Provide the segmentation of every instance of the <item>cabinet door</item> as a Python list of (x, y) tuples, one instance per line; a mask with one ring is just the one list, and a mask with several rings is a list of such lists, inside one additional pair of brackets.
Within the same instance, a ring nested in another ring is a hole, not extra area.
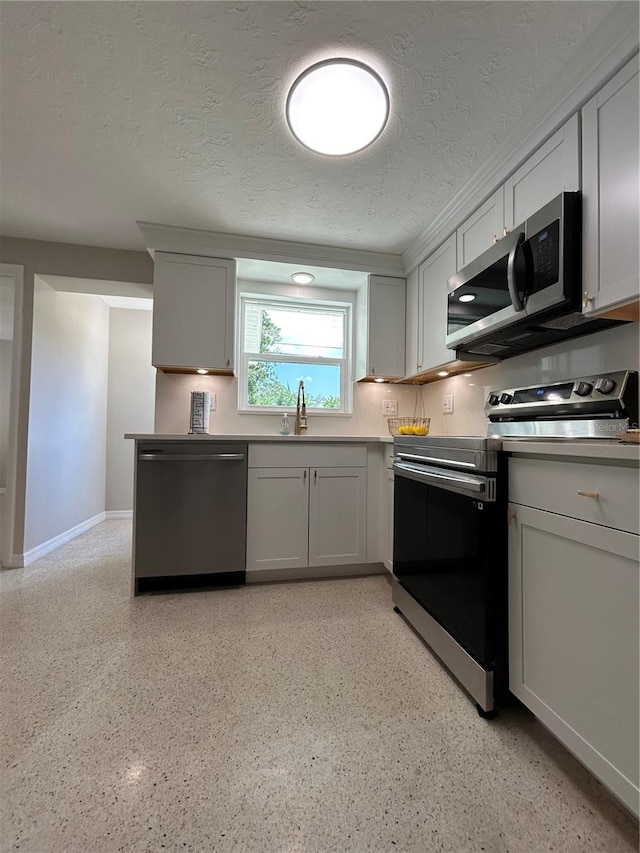
[(308, 565), (308, 515), (309, 469), (305, 468), (249, 468), (247, 515), (247, 571), (304, 567)]
[(638, 299), (640, 289), (639, 282), (638, 234), (640, 225), (638, 184), (639, 180), (639, 90), (638, 61), (638, 56), (629, 63), (584, 106), (583, 113), (583, 213), (585, 314), (621, 306)]
[(386, 547), (384, 553), (384, 562), (385, 566), (389, 571), (393, 572), (393, 538), (394, 516), (394, 474), (393, 470), (385, 469), (386, 482), (385, 495), (386, 502), (385, 511), (386, 516), (385, 520), (386, 528)]
[(367, 377), (402, 378), (405, 374), (405, 301), (406, 281), (400, 278), (371, 275), (364, 286), (358, 291), (356, 303), (356, 356), (355, 377), (356, 381)]
[(369, 281), (368, 372), (371, 377), (402, 378), (405, 373), (405, 293), (406, 283), (404, 279), (371, 275)]
[(638, 812), (638, 728), (639, 712), (638, 597), (639, 589), (638, 536), (512, 503), (509, 549), (509, 609), (510, 689), (563, 743), (631, 809)]
[(321, 566), (366, 563), (366, 468), (315, 468), (310, 470), (311, 475), (309, 505), (309, 566)]
[(418, 332), (418, 350), (419, 354), (418, 371), (425, 371), (455, 360), (455, 351), (447, 348), (445, 341), (447, 325), (447, 310), (448, 278), (456, 272), (456, 234), (454, 233), (433, 253), (419, 267)]
[(418, 334), (419, 318), (418, 305), (419, 299), (418, 295), (419, 289), (419, 268), (417, 267), (409, 273), (406, 282), (406, 317), (405, 322), (406, 330), (405, 353), (405, 367), (407, 375), (414, 375), (420, 371), (420, 357), (418, 349)]
[(157, 367), (190, 369), (205, 368), (218, 371), (233, 372), (233, 337), (235, 274), (235, 260), (230, 260), (162, 253), (156, 253), (154, 267), (154, 293), (152, 363)]
[(459, 270), (477, 257), (503, 236), (504, 218), (504, 196), (503, 187), (501, 187), (457, 229), (457, 269)]
[(580, 187), (579, 134), (578, 114), (572, 117), (545, 143), (506, 181), (504, 190), (505, 226), (509, 231), (533, 214), (563, 191), (578, 191)]

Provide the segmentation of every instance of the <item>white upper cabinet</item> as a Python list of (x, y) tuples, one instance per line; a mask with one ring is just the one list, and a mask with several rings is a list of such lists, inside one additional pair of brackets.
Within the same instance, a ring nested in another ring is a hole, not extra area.
[(504, 190), (502, 186), (469, 217), (457, 231), (457, 269), (460, 269), (480, 255), (496, 241), (503, 236), (504, 226)]
[(446, 348), (448, 278), (456, 272), (456, 234), (454, 233), (420, 265), (418, 287), (418, 355), (417, 372), (424, 371), (447, 363), (456, 359), (456, 351)]
[(154, 294), (152, 363), (161, 369), (188, 370), (203, 368), (222, 373), (233, 373), (234, 333), (235, 260), (156, 252), (154, 267)]
[(396, 379), (405, 376), (405, 279), (375, 275), (370, 275), (366, 284), (357, 292), (356, 313), (356, 357), (355, 380), (367, 378), (383, 378)]
[(580, 190), (579, 127), (579, 119), (576, 113), (529, 158), (504, 184), (504, 227), (509, 231), (535, 213), (560, 193)]
[(576, 114), (526, 160), (515, 173), (457, 228), (457, 269), (464, 267), (492, 245), (563, 191), (576, 191), (580, 189), (579, 135), (578, 114)]
[(639, 64), (637, 55), (586, 104), (583, 110), (583, 223), (584, 245), (584, 313), (594, 313), (623, 307), (639, 299), (639, 260), (638, 256), (639, 214)]

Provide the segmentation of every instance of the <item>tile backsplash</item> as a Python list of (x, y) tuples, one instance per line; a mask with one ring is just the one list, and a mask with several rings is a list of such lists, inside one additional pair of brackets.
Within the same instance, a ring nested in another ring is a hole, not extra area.
[[(309, 435), (388, 435), (387, 418), (381, 414), (384, 399), (397, 400), (399, 416), (421, 415), (421, 399), (424, 403), (424, 413), (431, 418), (431, 433), (450, 435), (485, 435), (487, 422), (482, 411), (490, 390), (514, 386), (563, 380), (593, 373), (625, 369), (640, 369), (639, 325), (633, 323), (600, 332), (510, 359), (468, 374), (455, 376), (417, 388), (405, 385), (358, 383), (354, 384), (354, 411), (352, 416), (310, 415), (309, 420)], [(156, 410), (155, 431), (161, 433), (188, 433), (190, 394), (194, 389), (216, 393), (216, 410), (210, 413), (210, 430), (211, 434), (278, 434), (281, 415), (239, 414), (237, 378), (168, 374), (158, 371), (156, 381)], [(444, 395), (453, 395), (453, 413), (442, 413)]]

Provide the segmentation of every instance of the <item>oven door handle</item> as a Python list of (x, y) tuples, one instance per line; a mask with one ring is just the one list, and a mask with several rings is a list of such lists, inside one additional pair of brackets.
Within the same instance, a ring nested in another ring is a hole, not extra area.
[(406, 476), (413, 480), (473, 497), (478, 497), (484, 501), (495, 501), (495, 479), (488, 477), (477, 477), (440, 470), (426, 466), (409, 464), (401, 462), (395, 462), (393, 468), (396, 473), (401, 476)]
[(411, 454), (399, 452), (396, 457), (397, 459), (410, 461), (421, 463), (431, 462), (440, 465), (446, 465), (476, 469), (477, 467), (475, 463), (428, 456)]

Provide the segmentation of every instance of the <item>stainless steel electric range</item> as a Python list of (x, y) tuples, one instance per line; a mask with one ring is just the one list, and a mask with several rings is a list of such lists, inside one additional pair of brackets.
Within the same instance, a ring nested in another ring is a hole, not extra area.
[(393, 600), (396, 610), (403, 615), (476, 702), (479, 714), (491, 717), (508, 698), (507, 595), (507, 454), (501, 450), (503, 437), (537, 438), (547, 440), (612, 439), (638, 422), (638, 374), (627, 370), (563, 381), (491, 392), (484, 409), (489, 421), (487, 437), (401, 436), (394, 437), (394, 497)]

